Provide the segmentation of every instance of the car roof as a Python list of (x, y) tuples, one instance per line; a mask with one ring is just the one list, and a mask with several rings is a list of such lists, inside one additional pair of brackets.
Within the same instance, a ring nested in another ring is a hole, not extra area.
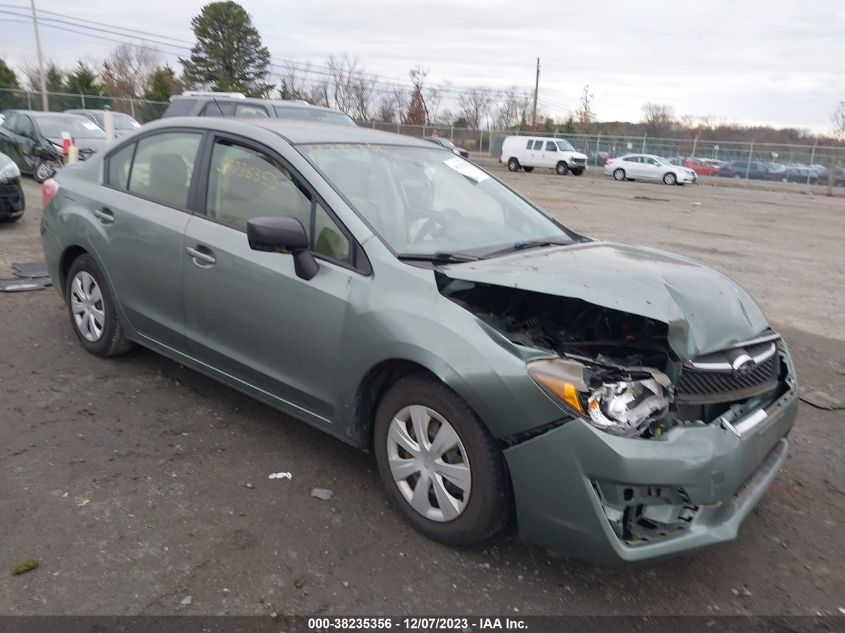
[(281, 107), (314, 109), (331, 112), (344, 113), (328, 107), (311, 104), (305, 101), (298, 100), (265, 99), (250, 97), (233, 97), (222, 93), (220, 96), (202, 95), (175, 95), (170, 98), (171, 102), (178, 100), (185, 100), (209, 102), (232, 102), (244, 104), (268, 104)]
[(38, 118), (49, 116), (69, 117), (76, 118), (85, 118), (76, 114), (65, 112), (47, 112), (32, 110), (15, 109), (13, 110), (8, 110), (4, 111), (5, 114), (14, 113), (27, 115)]
[(432, 145), (424, 139), (363, 127), (344, 126), (319, 122), (274, 118), (224, 118), (202, 117), (170, 117), (147, 124), (143, 128), (147, 130), (158, 128), (179, 127), (185, 126), (224, 131), (238, 131), (247, 135), (249, 128), (261, 128), (277, 134), (293, 145), (324, 143), (375, 144), (419, 147), (430, 149)]

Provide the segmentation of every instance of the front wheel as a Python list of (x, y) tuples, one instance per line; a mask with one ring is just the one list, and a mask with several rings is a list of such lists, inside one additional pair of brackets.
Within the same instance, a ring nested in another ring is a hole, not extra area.
[(569, 169), (568, 165), (565, 162), (561, 161), (556, 164), (556, 173), (559, 175), (565, 175), (568, 173)]
[(126, 352), (131, 348), (131, 343), (125, 336), (120, 322), (117, 317), (115, 303), (101, 270), (94, 259), (85, 253), (74, 260), (68, 273), (65, 294), (70, 320), (75, 333), (85, 349), (95, 355), (106, 357)]
[(584, 170), (583, 168), (575, 168), (571, 170), (572, 175), (577, 176), (579, 176), (583, 174)]
[(511, 509), (510, 488), (502, 455), (494, 440), (470, 407), (454, 392), (434, 379), (418, 375), (404, 378), (392, 386), (384, 396), (377, 410), (374, 429), (374, 447), (380, 475), (392, 501), (415, 528), (430, 538), (450, 545), (465, 546), (476, 544), (499, 531), (509, 519)]
[(510, 172), (514, 172), (518, 171), (520, 167), (520, 164), (517, 158), (511, 157), (508, 161), (507, 165)]
[(663, 180), (664, 184), (669, 185), (673, 185), (677, 184), (677, 179), (676, 175), (672, 172), (668, 172), (663, 176)]
[(617, 181), (623, 181), (626, 179), (626, 175), (625, 170), (621, 168), (618, 168), (613, 171), (613, 178)]
[(33, 176), (34, 180), (39, 183), (42, 183), (52, 177), (56, 174), (61, 165), (57, 161), (47, 160), (40, 160), (35, 169)]

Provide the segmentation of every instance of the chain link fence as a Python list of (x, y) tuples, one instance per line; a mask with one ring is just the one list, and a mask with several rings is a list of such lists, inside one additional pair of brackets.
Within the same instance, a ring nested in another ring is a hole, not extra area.
[[(142, 123), (160, 118), (167, 107), (168, 102), (151, 101), (139, 99), (54, 92), (48, 92), (48, 109), (52, 112), (62, 112), (69, 109), (102, 109), (106, 106), (117, 112), (124, 112)], [(0, 89), (0, 112), (7, 109), (42, 110), (42, 105), (41, 93), (18, 89)]]

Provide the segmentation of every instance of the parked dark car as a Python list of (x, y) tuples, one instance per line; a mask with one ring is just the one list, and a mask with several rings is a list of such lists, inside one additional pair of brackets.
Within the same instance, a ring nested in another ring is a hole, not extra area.
[[(845, 168), (841, 167), (835, 167), (830, 169), (828, 173), (829, 178), (831, 171), (833, 175), (833, 185), (836, 186), (845, 187)], [(826, 178), (821, 184), (825, 184), (828, 182)]]
[(469, 151), (463, 148), (456, 146), (451, 140), (436, 136), (430, 136), (428, 137), (423, 137), (425, 140), (440, 146), (464, 158), (469, 158)]
[(186, 116), (229, 117), (250, 118), (276, 118), (301, 120), (351, 126), (357, 125), (351, 117), (339, 111), (324, 107), (311, 105), (304, 101), (288, 100), (273, 100), (249, 98), (239, 93), (190, 92), (171, 97), (170, 103), (161, 117)]
[(769, 172), (769, 179), (774, 180), (784, 180), (786, 176), (787, 167), (783, 164), (774, 162), (767, 162), (766, 166)]
[(20, 184), (20, 171), (18, 167), (9, 157), (4, 154), (0, 153), (0, 220), (17, 220), (23, 215), (25, 208), (25, 199), (23, 191)]
[(62, 133), (67, 132), (79, 150), (79, 160), (83, 161), (106, 146), (105, 135), (102, 129), (84, 117), (71, 114), (18, 110), (5, 111), (6, 118), (0, 127), (0, 151), (8, 155), (17, 165), (22, 174), (32, 175), (37, 182), (41, 182), (53, 176), (62, 165)]
[(796, 164), (792, 164), (787, 166), (784, 176), (784, 180), (788, 182), (816, 184), (820, 182), (827, 182), (819, 180), (819, 175), (817, 171), (808, 165)]
[[(130, 133), (141, 127), (141, 124), (132, 117), (125, 113), (112, 111), (115, 136), (122, 136)], [(106, 110), (98, 109), (72, 109), (64, 111), (65, 113), (83, 116), (105, 131), (105, 125), (104, 118)]]
[(722, 177), (731, 177), (739, 179), (749, 178), (750, 179), (765, 180), (770, 178), (770, 171), (765, 163), (758, 161), (739, 160), (726, 163), (720, 169), (718, 175)]

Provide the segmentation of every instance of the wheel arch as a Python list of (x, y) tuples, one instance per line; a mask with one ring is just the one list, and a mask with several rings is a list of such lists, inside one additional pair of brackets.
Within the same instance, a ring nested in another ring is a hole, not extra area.
[(66, 298), (65, 293), (67, 282), (67, 275), (74, 261), (80, 256), (86, 254), (91, 254), (88, 250), (78, 245), (70, 245), (64, 249), (60, 257), (59, 264), (59, 278), (60, 284), (59, 291), (62, 297)]
[(354, 421), (356, 428), (360, 447), (372, 453), (373, 445), (373, 430), (375, 413), (382, 398), (389, 388), (398, 381), (408, 376), (418, 374), (427, 376), (443, 384), (449, 386), (434, 371), (417, 362), (402, 358), (392, 358), (378, 362), (365, 373), (358, 386), (354, 400), (355, 406)]

